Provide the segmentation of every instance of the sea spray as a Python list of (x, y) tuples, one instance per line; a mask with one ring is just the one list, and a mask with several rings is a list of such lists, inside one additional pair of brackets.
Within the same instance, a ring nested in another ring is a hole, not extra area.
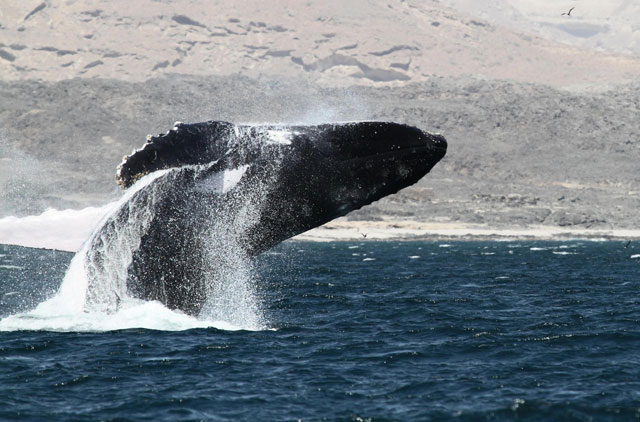
[[(214, 327), (225, 330), (259, 330), (265, 327), (264, 320), (254, 288), (251, 263), (236, 242), (231, 241), (233, 231), (242, 229), (242, 222), (254, 219), (256, 215), (246, 210), (235, 225), (215, 223), (210, 226), (204, 221), (201, 245), (212, 247), (210, 252), (203, 254), (202, 265), (207, 267), (209, 300), (199, 319), (176, 310), (172, 311), (157, 301), (144, 301), (129, 296), (126, 287), (127, 269), (144, 233), (153, 220), (153, 206), (162, 198), (164, 187), (171, 185), (172, 174), (180, 169), (158, 171), (144, 177), (124, 194), (119, 201), (108, 209), (92, 235), (74, 257), (57, 294), (30, 312), (15, 314), (0, 321), (0, 331), (27, 330), (70, 331), (106, 331), (133, 328), (143, 328), (163, 330), (181, 330), (206, 327)], [(228, 186), (234, 182), (228, 178), (220, 178)], [(228, 216), (226, 224), (234, 220)], [(212, 215), (220, 210), (211, 209)], [(245, 206), (254, 201), (244, 201)], [(227, 231), (216, 232), (224, 227)]]
[[(253, 139), (269, 159), (261, 180), (236, 188), (249, 165), (212, 171), (216, 163), (186, 166), (153, 172), (139, 180), (103, 218), (94, 232), (74, 258), (56, 297), (38, 307), (39, 313), (62, 315), (81, 314), (85, 317), (92, 315), (111, 320), (119, 327), (142, 306), (150, 311), (149, 305), (139, 298), (145, 296), (136, 291), (136, 279), (131, 286), (131, 268), (134, 263), (140, 268), (154, 264), (144, 260), (146, 255), (137, 253), (152, 224), (161, 210), (160, 202), (164, 203), (174, 195), (196, 195), (191, 198), (179, 224), (184, 228), (190, 246), (199, 259), (179, 262), (187, 268), (195, 264), (199, 271), (184, 274), (202, 274), (205, 298), (199, 317), (200, 322), (208, 321), (227, 328), (262, 329), (266, 326), (264, 314), (261, 310), (252, 261), (244, 245), (253, 227), (259, 224), (263, 206), (272, 187), (277, 182), (282, 156), (280, 149), (267, 146), (277, 144), (288, 145), (290, 132), (273, 129), (263, 131), (253, 127), (235, 129), (234, 135), (240, 139)], [(109, 324), (88, 321), (82, 326), (86, 329), (113, 326)], [(162, 294), (164, 283), (161, 272), (152, 281)], [(192, 190), (180, 191), (186, 179), (197, 182)], [(154, 326), (151, 321), (138, 321), (143, 326)]]
[(200, 313), (200, 319), (226, 323), (252, 330), (265, 329), (265, 320), (256, 291), (257, 292), (252, 263), (238, 248), (229, 247), (224, 254), (206, 254), (211, 260), (206, 265), (208, 269), (205, 273), (207, 288), (207, 299)]
[(267, 181), (263, 179), (262, 183), (252, 186), (249, 194), (229, 195), (226, 206), (230, 206), (237, 211), (232, 214), (218, 208), (209, 208), (210, 222), (203, 234), (203, 260), (201, 264), (207, 287), (207, 299), (200, 313), (201, 318), (217, 321), (226, 321), (232, 324), (257, 329), (264, 326), (264, 319), (256, 293), (256, 281), (253, 277), (253, 263), (242, 244), (247, 229), (259, 221), (260, 207), (267, 191), (264, 185)]
[[(203, 234), (203, 260), (202, 265), (207, 286), (207, 299), (200, 313), (201, 318), (216, 321), (223, 321), (250, 329), (264, 329), (266, 325), (266, 318), (260, 306), (258, 282), (252, 258), (247, 255), (245, 241), (252, 227), (258, 224), (270, 190), (278, 181), (282, 156), (279, 149), (262, 150), (262, 153), (270, 156), (269, 168), (263, 177), (238, 192), (231, 191), (222, 207), (218, 204), (207, 209), (209, 222)], [(258, 141), (264, 146), (276, 144), (288, 145), (292, 134), (286, 130), (273, 129), (261, 130), (252, 126), (235, 128), (235, 135), (240, 138), (249, 137)]]
[[(72, 260), (58, 292), (54, 297), (38, 306), (36, 313), (75, 314), (85, 311), (113, 311), (119, 297), (126, 297), (126, 270), (131, 260), (131, 251), (139, 242), (141, 234), (150, 222), (151, 217), (147, 207), (141, 206), (155, 196), (149, 193), (142, 194), (140, 200), (134, 202), (139, 205), (137, 211), (132, 203), (132, 198), (155, 180), (169, 172), (169, 170), (162, 170), (146, 176), (124, 194), (115, 206), (111, 207), (101, 220), (92, 234)], [(116, 224), (116, 219), (124, 210), (128, 213), (127, 225)]]
[(122, 300), (127, 297), (127, 281), (128, 269), (133, 259), (133, 253), (140, 245), (142, 237), (147, 231), (154, 217), (154, 206), (161, 198), (166, 185), (171, 183), (171, 177), (174, 170), (165, 170), (152, 173), (132, 187), (133, 192), (128, 193), (120, 203), (118, 210), (106, 218), (92, 236), (84, 252), (85, 257), (84, 266), (87, 274), (86, 307), (91, 310), (97, 310), (112, 312), (117, 308)]

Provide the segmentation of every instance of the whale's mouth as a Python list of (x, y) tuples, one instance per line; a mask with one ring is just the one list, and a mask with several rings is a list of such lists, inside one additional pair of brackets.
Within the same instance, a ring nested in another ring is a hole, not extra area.
[(432, 162), (435, 157), (437, 162), (446, 155), (447, 148), (447, 141), (440, 135), (423, 132), (424, 138), (403, 145), (398, 143), (385, 150), (379, 150), (373, 151), (367, 154), (355, 155), (349, 155), (348, 153), (341, 157), (335, 155), (335, 149), (331, 148), (319, 148), (322, 155), (328, 157), (335, 161), (346, 161), (354, 163), (373, 161), (381, 161), (394, 159), (417, 160), (424, 158)]
[(430, 158), (434, 156), (434, 152), (441, 154), (441, 158), (446, 152), (446, 148), (435, 148), (430, 145), (416, 145), (414, 146), (407, 146), (384, 152), (378, 152), (371, 154), (349, 159), (347, 160), (353, 163), (359, 163), (375, 161), (382, 162), (380, 161), (395, 160), (400, 158), (420, 160), (421, 157)]
[(446, 154), (447, 148), (447, 143), (444, 137), (440, 134), (421, 131), (418, 139), (411, 139), (405, 145), (401, 144), (393, 145), (388, 151), (379, 153), (378, 156), (418, 155), (425, 153), (437, 156), (441, 158)]

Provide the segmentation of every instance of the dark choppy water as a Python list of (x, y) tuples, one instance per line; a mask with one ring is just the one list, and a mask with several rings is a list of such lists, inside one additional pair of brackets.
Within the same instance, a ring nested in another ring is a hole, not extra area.
[[(271, 329), (258, 331), (230, 331), (208, 328), (173, 331), (130, 329), (100, 332), (0, 331), (0, 420), (19, 421), (63, 420), (68, 421), (304, 420), (387, 421), (395, 420), (482, 421), (522, 420), (533, 421), (640, 420), (640, 248), (633, 244), (627, 250), (618, 242), (504, 242), (402, 243), (370, 242), (362, 243), (287, 243), (262, 259), (258, 280), (263, 308)], [(31, 307), (55, 290), (71, 255), (0, 245), (0, 315), (4, 316)]]

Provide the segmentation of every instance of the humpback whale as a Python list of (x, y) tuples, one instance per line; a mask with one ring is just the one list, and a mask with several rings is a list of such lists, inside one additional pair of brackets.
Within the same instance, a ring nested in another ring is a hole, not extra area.
[[(446, 154), (447, 143), (443, 137), (404, 124), (368, 121), (312, 125), (236, 125), (228, 122), (209, 121), (189, 124), (178, 123), (165, 134), (148, 137), (146, 144), (125, 158), (118, 168), (116, 178), (119, 185), (131, 192), (118, 209), (105, 219), (89, 240), (85, 252), (85, 264), (88, 281), (87, 303), (108, 308), (117, 307), (121, 296), (160, 301), (168, 307), (193, 315), (199, 315), (211, 290), (211, 280), (224, 276), (224, 268), (232, 267), (238, 258), (250, 259), (284, 240), (330, 221), (417, 182)], [(109, 264), (113, 251), (118, 251), (118, 265)], [(112, 279), (106, 286), (105, 277)]]

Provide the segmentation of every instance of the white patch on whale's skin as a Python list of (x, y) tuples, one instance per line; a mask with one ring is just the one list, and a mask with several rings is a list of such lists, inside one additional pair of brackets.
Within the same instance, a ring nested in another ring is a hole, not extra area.
[(222, 187), (222, 192), (225, 193), (230, 190), (234, 188), (239, 182), (245, 173), (249, 166), (250, 165), (244, 165), (237, 168), (224, 171)]
[(268, 136), (267, 144), (274, 144), (291, 145), (291, 137), (296, 134), (290, 131), (282, 130), (267, 130), (266, 133)]
[(201, 191), (210, 192), (221, 194), (228, 192), (238, 184), (250, 165), (244, 165), (237, 168), (217, 172), (210, 175), (200, 182), (197, 189)]

